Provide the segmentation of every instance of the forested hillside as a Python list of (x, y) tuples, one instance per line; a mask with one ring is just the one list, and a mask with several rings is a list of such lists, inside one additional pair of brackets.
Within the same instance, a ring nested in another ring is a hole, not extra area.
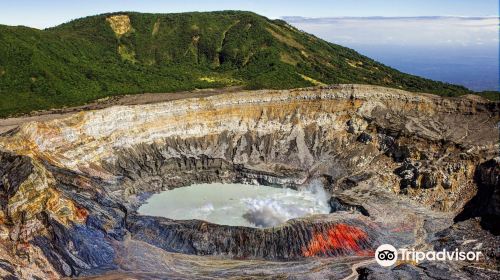
[(146, 14), (125, 12), (93, 16), (75, 20), (50, 29), (40, 30), (24, 27), (0, 26), (0, 117), (43, 109), (77, 105), (108, 96), (148, 92), (167, 92), (201, 88), (223, 87), (237, 85), (252, 89), (267, 88), (277, 89), (303, 87), (325, 84), (346, 83), (372, 84), (450, 96), (472, 93), (464, 87), (433, 81), (403, 73), (379, 63), (348, 48), (327, 42), (297, 29), (280, 20), (271, 20), (250, 12), (225, 11), (221, 12), (166, 14)]

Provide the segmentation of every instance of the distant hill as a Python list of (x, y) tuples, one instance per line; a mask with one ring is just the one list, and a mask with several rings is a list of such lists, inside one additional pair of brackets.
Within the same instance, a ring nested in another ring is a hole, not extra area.
[(0, 117), (35, 110), (77, 105), (108, 96), (147, 92), (164, 92), (238, 85), (253, 89), (264, 88), (278, 89), (304, 87), (321, 84), (350, 83), (372, 84), (449, 96), (456, 96), (472, 92), (464, 87), (434, 81), (403, 73), (379, 63), (348, 48), (327, 42), (297, 29), (280, 20), (271, 20), (250, 12), (233, 11), (165, 14), (148, 14), (124, 12), (86, 17), (44, 30), (0, 25)]

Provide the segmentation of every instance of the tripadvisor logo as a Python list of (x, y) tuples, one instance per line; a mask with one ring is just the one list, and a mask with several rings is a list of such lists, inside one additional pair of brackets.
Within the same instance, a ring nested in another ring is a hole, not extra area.
[(391, 266), (395, 264), (397, 260), (397, 252), (396, 248), (389, 244), (384, 244), (380, 246), (376, 250), (375, 254), (375, 258), (378, 264), (384, 267), (386, 267)]
[(425, 252), (402, 248), (398, 250), (393, 246), (389, 244), (383, 244), (378, 247), (375, 253), (375, 259), (378, 264), (384, 267), (388, 267), (394, 265), (399, 260), (406, 262), (407, 261), (413, 261), (417, 263), (424, 261), (478, 261), (483, 252), (475, 251), (464, 252), (457, 249), (450, 251), (444, 249), (441, 251), (429, 251)]

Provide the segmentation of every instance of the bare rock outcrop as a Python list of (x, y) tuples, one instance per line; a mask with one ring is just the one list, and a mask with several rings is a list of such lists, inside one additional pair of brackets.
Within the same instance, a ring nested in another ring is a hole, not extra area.
[[(242, 258), (265, 263), (275, 260), (310, 262), (309, 257), (367, 257), (381, 242), (392, 240), (398, 245), (427, 244), (434, 234), (451, 226), (454, 217), (466, 204), (464, 218), (498, 214), (498, 161), (486, 161), (495, 157), (498, 147), (499, 103), (463, 98), (446, 98), (379, 87), (356, 85), (339, 85), (296, 90), (237, 92), (203, 98), (179, 100), (148, 105), (120, 106), (79, 113), (65, 118), (24, 124), (17, 130), (0, 137), (2, 235), (10, 245), (25, 242), (37, 250), (59, 275), (71, 276), (99, 273), (128, 266), (137, 255), (124, 259), (116, 253), (133, 241), (149, 245), (140, 256), (148, 256), (158, 248), (167, 252), (201, 255), (217, 255), (224, 258)], [(320, 217), (294, 220), (276, 229), (248, 229), (209, 224), (202, 221), (174, 221), (158, 217), (139, 216), (135, 211), (150, 193), (200, 182), (238, 182), (277, 185), (294, 188), (318, 179), (334, 197), (331, 214)], [(471, 200), (485, 192), (492, 194), (485, 207)], [(193, 264), (181, 255), (180, 260)]]

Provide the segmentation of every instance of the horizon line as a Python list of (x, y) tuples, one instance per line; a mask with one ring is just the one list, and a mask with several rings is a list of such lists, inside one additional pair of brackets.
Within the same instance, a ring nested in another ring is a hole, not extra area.
[(333, 19), (406, 19), (440, 19), (449, 18), (472, 19), (491, 19), (495, 18), (500, 19), (500, 15), (474, 16), (448, 15), (420, 16), (347, 16), (316, 17), (311, 17), (288, 15), (275, 17), (267, 16), (248, 10), (215, 10), (211, 11), (195, 11), (173, 12), (161, 12), (155, 13), (135, 11), (117, 11), (92, 14), (87, 15), (70, 19), (51, 26), (37, 27), (20, 24), (16, 25), (5, 24), (0, 22), (0, 25), (18, 27), (22, 26), (41, 30), (48, 29), (76, 20), (87, 17), (89, 17), (109, 14), (124, 13), (153, 14), (171, 14), (194, 13), (205, 13), (216, 12), (233, 11), (250, 12), (274, 20), (274, 19), (289, 20), (302, 20), (306, 21), (310, 20)]

